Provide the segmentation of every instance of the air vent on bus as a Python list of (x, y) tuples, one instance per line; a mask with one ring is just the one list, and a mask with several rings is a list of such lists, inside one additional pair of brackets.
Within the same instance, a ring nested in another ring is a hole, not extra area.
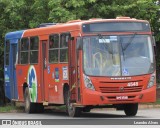
[(38, 27), (38, 28), (42, 27), (46, 27), (56, 25), (58, 23), (41, 23)]
[(129, 17), (116, 17), (116, 19), (132, 19)]

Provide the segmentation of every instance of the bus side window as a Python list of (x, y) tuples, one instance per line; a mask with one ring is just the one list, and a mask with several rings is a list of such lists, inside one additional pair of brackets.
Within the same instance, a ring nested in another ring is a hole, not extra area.
[(30, 63), (33, 64), (37, 64), (38, 62), (38, 56), (39, 42), (39, 38), (37, 37), (30, 37)]
[(61, 34), (60, 45), (60, 62), (68, 62), (68, 43), (70, 35), (66, 33), (65, 34)]
[(28, 64), (28, 59), (29, 55), (28, 57), (29, 45), (29, 39), (27, 38), (22, 38), (20, 44), (20, 63), (23, 64)]
[(49, 63), (58, 63), (59, 59), (58, 61), (59, 51), (59, 35), (57, 34), (53, 35), (50, 35), (49, 40)]
[(10, 48), (10, 44), (9, 40), (7, 40), (5, 46), (5, 65), (9, 65), (9, 54)]

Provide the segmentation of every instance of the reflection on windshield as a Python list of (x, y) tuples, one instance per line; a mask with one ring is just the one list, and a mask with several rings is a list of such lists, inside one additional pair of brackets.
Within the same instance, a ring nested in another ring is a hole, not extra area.
[(103, 39), (99, 39), (99, 37), (87, 37), (83, 39), (84, 45), (83, 43), (84, 57), (84, 65), (85, 73), (89, 75), (100, 76), (120, 76), (120, 58), (118, 45), (117, 38), (116, 38), (111, 42), (107, 37), (103, 37)]
[[(154, 68), (153, 61), (153, 56), (152, 45), (150, 37), (146, 35), (136, 35), (133, 40), (132, 43), (130, 43), (126, 49), (122, 49), (123, 54), (123, 58), (121, 64), (122, 62), (122, 75), (124, 76), (131, 75), (135, 75), (146, 74), (152, 72), (153, 72)], [(123, 36), (121, 40), (122, 46), (128, 45), (126, 44), (128, 43), (127, 41), (129, 40), (130, 36)]]
[[(84, 37), (83, 40), (83, 48), (84, 70), (87, 75), (100, 76), (126, 76), (135, 75), (146, 74), (152, 72), (153, 72), (154, 68), (153, 61), (153, 55), (151, 41), (150, 37), (147, 35), (135, 35), (131, 43), (128, 41), (134, 36), (132, 35), (129, 35), (125, 36), (98, 36)], [(129, 42), (130, 44), (128, 45)], [(123, 48), (126, 47), (125, 49)]]

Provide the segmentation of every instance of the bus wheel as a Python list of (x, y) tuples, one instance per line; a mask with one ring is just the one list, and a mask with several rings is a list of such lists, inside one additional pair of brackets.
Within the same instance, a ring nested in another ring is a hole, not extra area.
[(30, 100), (29, 89), (27, 88), (26, 87), (24, 96), (25, 100), (25, 112), (27, 113), (31, 113), (35, 112), (35, 105), (33, 102), (32, 104)]
[(124, 107), (124, 111), (127, 116), (135, 116), (137, 114), (138, 108), (138, 103), (134, 104), (126, 104)]
[(72, 102), (71, 104), (70, 101), (70, 95), (69, 91), (64, 92), (67, 94), (65, 95), (66, 101), (66, 110), (69, 116), (72, 117), (79, 117), (81, 114), (81, 108), (77, 107), (74, 107)]

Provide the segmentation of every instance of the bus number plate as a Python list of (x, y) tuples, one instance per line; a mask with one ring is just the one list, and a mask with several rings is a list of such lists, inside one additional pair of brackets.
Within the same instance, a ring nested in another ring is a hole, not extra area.
[(129, 82), (127, 86), (129, 87), (133, 87), (138, 86), (138, 82)]
[(119, 100), (127, 100), (128, 98), (128, 96), (116, 96), (116, 99)]

